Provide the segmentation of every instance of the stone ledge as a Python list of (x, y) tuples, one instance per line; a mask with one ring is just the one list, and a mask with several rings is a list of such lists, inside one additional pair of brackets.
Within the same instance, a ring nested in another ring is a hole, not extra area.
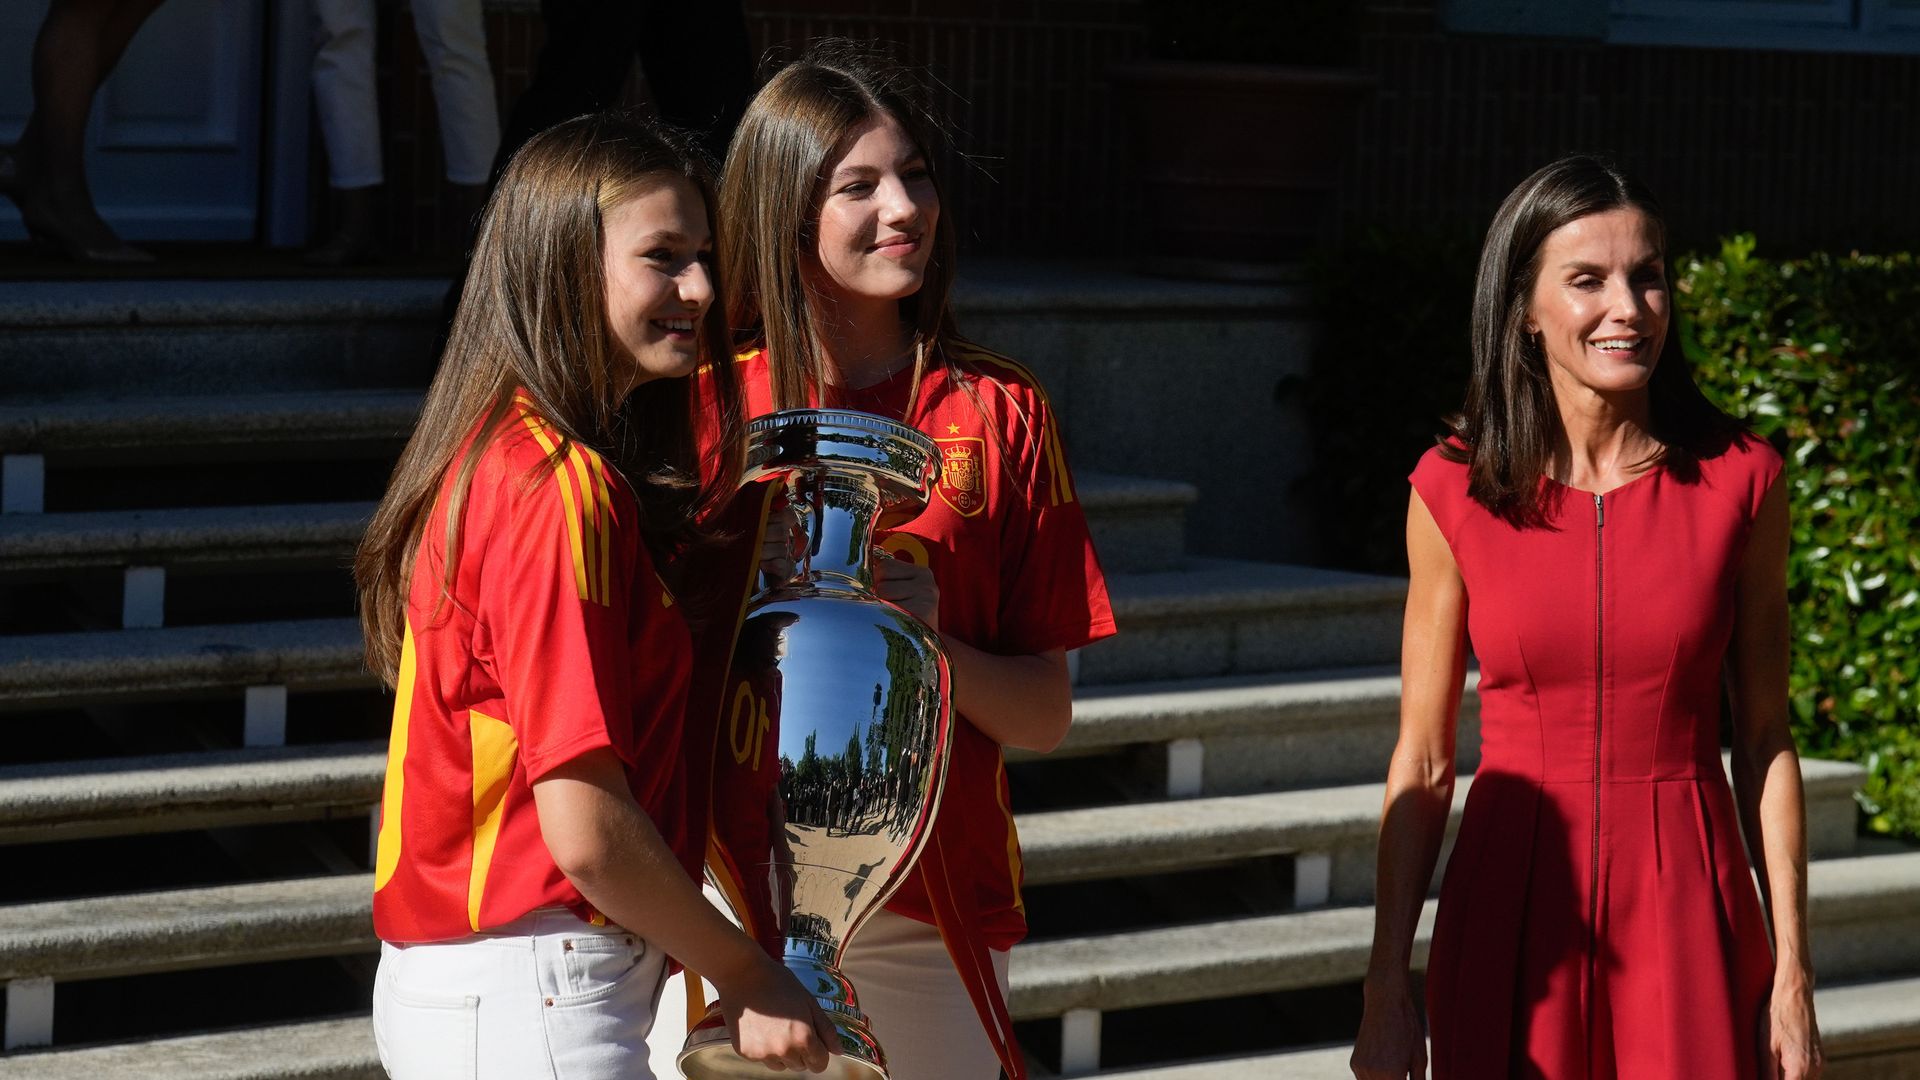
[(390, 443), (406, 439), (417, 417), (422, 395), (414, 390), (333, 390), (308, 392), (189, 396), (141, 396), (0, 402), (0, 449), (10, 453), (54, 451), (150, 450), (159, 445), (226, 446), (295, 441), (340, 444), (375, 441)]
[(367, 502), (307, 504), (12, 515), (0, 520), (0, 571), (223, 563), (250, 560), (297, 561), (325, 560), (335, 563), (353, 553), (377, 504)]
[(302, 690), (370, 686), (375, 682), (365, 667), (359, 624), (354, 618), (339, 618), (134, 630), (0, 636), (0, 708), (38, 707), (139, 696), (204, 693), (261, 685), (285, 685)]
[(386, 1080), (378, 1061), (369, 1018), (363, 1015), (300, 1023), (180, 1036), (145, 1041), (16, 1053), (0, 1059), (0, 1080), (100, 1080), (105, 1077), (140, 1077), (144, 1080)]

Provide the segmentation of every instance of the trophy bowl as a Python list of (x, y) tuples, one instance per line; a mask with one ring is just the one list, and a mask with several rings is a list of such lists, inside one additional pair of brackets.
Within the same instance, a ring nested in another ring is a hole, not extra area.
[[(713, 789), (716, 816), (707, 869), (745, 929), (798, 978), (834, 1025), (839, 1045), (825, 1076), (855, 1080), (886, 1080), (885, 1057), (839, 964), (853, 935), (904, 880), (930, 832), (945, 776), (951, 719), (949, 667), (936, 633), (910, 613), (873, 595), (871, 559), (875, 526), (882, 516), (912, 515), (925, 506), (938, 470), (936, 447), (924, 434), (885, 418), (850, 410), (805, 409), (773, 413), (749, 425), (746, 483), (780, 483), (806, 537), (792, 577), (761, 590), (746, 605), (727, 678)], [(738, 1056), (717, 1001), (691, 1030), (677, 1065), (689, 1080), (723, 1080), (786, 1076)]]

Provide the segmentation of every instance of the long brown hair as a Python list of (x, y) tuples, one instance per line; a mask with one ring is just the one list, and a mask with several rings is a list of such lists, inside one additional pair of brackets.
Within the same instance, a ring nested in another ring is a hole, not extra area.
[[(440, 594), (441, 607), (450, 601), (457, 568), (464, 505), (481, 452), (506, 419), (517, 389), (559, 436), (549, 462), (558, 465), (574, 442), (599, 450), (624, 471), (638, 495), (641, 528), (650, 545), (665, 545), (690, 534), (694, 518), (719, 505), (740, 472), (742, 404), (733, 363), (710, 364), (711, 379), (655, 379), (626, 394), (632, 374), (612, 344), (605, 308), (604, 215), (664, 182), (691, 182), (710, 209), (714, 204), (709, 169), (689, 137), (616, 112), (571, 119), (535, 136), (514, 154), (484, 212), (464, 289), (437, 373), (425, 396), (421, 414), (357, 554), (355, 569), (369, 667), (391, 685), (395, 677), (403, 639), (410, 576), (449, 470), (458, 467), (447, 500)], [(709, 360), (728, 348), (721, 275), (714, 275), (715, 298), (700, 326), (701, 345)], [(693, 433), (694, 416), (704, 411), (718, 433), (709, 443), (721, 460), (702, 467)]]
[[(1532, 174), (1505, 197), (1489, 229), (1479, 260), (1471, 327), (1473, 366), (1463, 409), (1447, 419), (1453, 439), (1440, 442), (1443, 456), (1469, 465), (1469, 496), (1518, 527), (1543, 526), (1549, 517), (1541, 491), (1562, 429), (1543, 349), (1526, 330), (1543, 246), (1550, 233), (1582, 217), (1618, 209), (1638, 209), (1649, 221), (1664, 252), (1666, 219), (1652, 193), (1609, 162), (1585, 154), (1558, 159)], [(1659, 465), (1685, 483), (1697, 478), (1699, 461), (1723, 452), (1743, 425), (1715, 408), (1699, 390), (1683, 355), (1678, 312), (1673, 312), (1649, 385), (1652, 434), (1664, 447), (1657, 455)], [(1669, 295), (1675, 295), (1670, 265), (1667, 271)]]
[(925, 159), (941, 208), (921, 289), (901, 301), (902, 314), (916, 334), (914, 396), (931, 365), (940, 364), (957, 384), (972, 388), (960, 378), (966, 367), (946, 344), (958, 335), (949, 306), (956, 251), (954, 216), (946, 201), (939, 170), (946, 131), (927, 103), (927, 92), (910, 69), (871, 47), (843, 39), (827, 39), (772, 76), (749, 105), (731, 143), (720, 193), (721, 221), (720, 266), (734, 286), (728, 297), (728, 320), (740, 348), (765, 347), (769, 357), (770, 391), (776, 409), (808, 406), (810, 393), (829, 384), (826, 356), (812, 312), (814, 303), (802, 278), (802, 257), (814, 248), (826, 170), (847, 135), (867, 120), (886, 115), (899, 123)]

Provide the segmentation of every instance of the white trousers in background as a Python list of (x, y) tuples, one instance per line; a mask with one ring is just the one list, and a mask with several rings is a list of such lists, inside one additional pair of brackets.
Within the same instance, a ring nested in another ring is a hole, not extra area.
[[(887, 1057), (890, 1074), (900, 1080), (998, 1080), (1000, 1062), (936, 927), (882, 909), (858, 931), (841, 969), (854, 984), (859, 1003)], [(996, 977), (1003, 995), (1009, 991), (1007, 950), (990, 950)]]
[[(500, 140), (500, 122), (486, 46), (481, 0), (410, 0), (415, 29), (431, 78), (448, 181), (466, 186), (486, 183)], [(317, 24), (317, 49), (313, 66), (313, 93), (328, 157), (330, 186), (337, 188), (360, 188), (382, 183), (383, 175), (374, 70), (375, 0), (312, 0)]]
[(653, 1080), (647, 1064), (647, 1039), (665, 965), (664, 955), (621, 927), (592, 927), (564, 909), (543, 909), (492, 931), (451, 942), (399, 946), (383, 943), (374, 989), (373, 1026), (380, 1059), (392, 1080)]
[[(998, 1080), (1000, 1062), (980, 1023), (979, 1017), (935, 927), (882, 909), (859, 930), (842, 970), (854, 984), (858, 1001), (886, 1055), (890, 1074), (897, 1080)], [(670, 977), (660, 997), (657, 1023), (651, 1041), (654, 1075), (669, 1080), (678, 1076), (675, 1063), (687, 1031), (685, 973)], [(1007, 950), (990, 950), (1002, 995), (1009, 991)], [(707, 898), (732, 918), (726, 904), (709, 885)], [(703, 1000), (710, 1004), (716, 997), (711, 984), (703, 984)]]

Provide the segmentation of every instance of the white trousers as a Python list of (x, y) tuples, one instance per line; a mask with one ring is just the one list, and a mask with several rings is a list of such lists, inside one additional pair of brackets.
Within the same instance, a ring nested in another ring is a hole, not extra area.
[[(982, 1027), (976, 1011), (935, 927), (882, 909), (859, 930), (843, 966), (896, 1080), (998, 1080), (1000, 1061)], [(658, 1022), (651, 1040), (654, 1074), (667, 1079), (678, 1075), (673, 1064), (687, 1033), (685, 974), (671, 977), (661, 995)], [(1009, 990), (1007, 950), (990, 950), (996, 975), (1003, 996)], [(715, 1000), (711, 984), (702, 987), (706, 1003)], [(709, 891), (709, 899), (726, 911), (717, 894)]]
[(492, 931), (451, 942), (397, 946), (384, 942), (374, 987), (373, 1022), (378, 1055), (392, 1080), (653, 1080), (647, 1064), (647, 1042), (665, 963), (664, 955), (636, 935), (617, 927), (593, 927), (564, 909), (543, 909)]
[[(500, 123), (486, 45), (481, 0), (410, 0), (416, 33), (431, 76), (448, 181), (468, 186), (486, 183), (500, 140)], [(317, 49), (313, 65), (313, 93), (329, 161), (329, 183), (334, 188), (361, 188), (382, 183), (383, 176), (374, 70), (375, 0), (312, 0), (316, 18)]]

